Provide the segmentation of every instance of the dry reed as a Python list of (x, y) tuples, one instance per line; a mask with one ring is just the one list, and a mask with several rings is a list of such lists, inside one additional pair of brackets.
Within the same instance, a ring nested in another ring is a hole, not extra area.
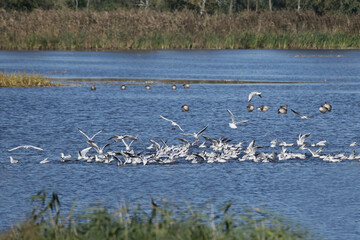
[(27, 74), (26, 72), (22, 73), (14, 73), (8, 74), (1, 72), (0, 73), (0, 87), (36, 87), (55, 86), (59, 86), (62, 84), (57, 84), (53, 83), (47, 78), (44, 77), (40, 74)]
[(277, 12), (242, 12), (230, 15), (221, 14), (201, 16), (194, 11), (186, 10), (174, 12), (162, 12), (133, 9), (129, 10), (121, 9), (109, 12), (60, 10), (35, 10), (31, 12), (9, 12), (0, 9), (0, 49), (22, 49), (35, 50), (54, 49), (58, 50), (85, 49), (92, 49), (96, 50), (105, 49), (169, 49), (180, 48), (184, 49), (199, 48), (231, 49), (250, 48), (360, 48), (360, 15), (349, 16), (338, 14), (328, 14), (319, 16), (312, 12), (281, 11)]

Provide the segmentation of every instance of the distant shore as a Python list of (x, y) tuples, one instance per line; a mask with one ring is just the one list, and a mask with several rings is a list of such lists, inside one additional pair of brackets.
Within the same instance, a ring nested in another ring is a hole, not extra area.
[(35, 10), (31, 12), (10, 12), (0, 9), (0, 49), (5, 50), (69, 50), (94, 51), (154, 49), (360, 49), (360, 15), (348, 15), (333, 13), (327, 13), (321, 16), (317, 15), (313, 12), (281, 11), (242, 12), (231, 14), (225, 14), (201, 15), (195, 11), (186, 10), (171, 12), (161, 12), (152, 10), (126, 9), (120, 9), (112, 11), (75, 10)]

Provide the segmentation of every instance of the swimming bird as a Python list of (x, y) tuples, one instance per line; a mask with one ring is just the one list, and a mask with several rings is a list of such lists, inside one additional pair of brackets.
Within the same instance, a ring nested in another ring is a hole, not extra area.
[(287, 105), (283, 105), (279, 107), (281, 108), (278, 109), (278, 113), (281, 114), (286, 114), (287, 112)]
[(200, 132), (190, 134), (188, 133), (180, 133), (183, 135), (189, 135), (194, 137), (196, 142), (197, 140), (198, 142), (200, 135), (209, 127), (207, 126), (205, 127), (199, 131)]
[(328, 103), (325, 101), (323, 105), (329, 112), (332, 110), (332, 105)]
[(73, 156), (71, 155), (64, 155), (64, 153), (61, 153), (61, 162), (64, 162), (70, 160), (70, 158)]
[(178, 128), (183, 132), (184, 132), (180, 125), (175, 122), (172, 120), (166, 118), (161, 115), (160, 116), (160, 117), (167, 121), (171, 122), (171, 124), (173, 127), (177, 127)]
[(13, 151), (20, 148), (23, 148), (27, 150), (27, 149), (32, 148), (38, 150), (43, 151), (43, 149), (39, 147), (37, 147), (30, 145), (20, 145), (22, 146), (18, 146), (7, 151)]
[(172, 86), (172, 90), (176, 90), (177, 88), (177, 87), (174, 83)]
[(184, 104), (181, 108), (183, 112), (188, 112), (189, 110), (189, 106), (186, 104)]
[(145, 88), (146, 90), (150, 90), (151, 89), (150, 85), (146, 85)]
[(243, 120), (238, 122), (236, 121), (234, 116), (230, 110), (228, 109), (227, 108), (228, 113), (229, 113), (232, 120), (233, 121), (229, 123), (230, 128), (235, 129), (236, 129), (238, 124), (243, 124), (249, 121), (247, 120)]
[(254, 106), (252, 104), (248, 104), (247, 108), (248, 112), (252, 112), (254, 110)]
[(43, 159), (40, 163), (41, 164), (45, 164), (51, 162), (47, 159), (49, 158), (47, 158)]
[(261, 99), (262, 95), (261, 97), (261, 92), (258, 92), (254, 91), (256, 92), (251, 92), (248, 97), (248, 102), (250, 102), (255, 95), (259, 96)]
[(120, 89), (121, 87), (121, 90), (126, 90), (126, 85), (121, 85)]
[(94, 83), (91, 87), (92, 92), (94, 90), (96, 90), (95, 84)]
[(309, 116), (303, 115), (300, 113), (292, 109), (291, 110), (292, 112), (297, 115), (300, 116), (301, 120), (302, 119), (308, 120), (309, 118), (313, 118), (313, 116)]
[(320, 106), (319, 109), (320, 112), (324, 114), (324, 113), (328, 112), (328, 109), (323, 106)]
[(278, 141), (276, 137), (275, 139), (273, 139), (270, 143), (270, 147), (272, 147), (272, 148), (276, 147), (277, 141)]
[(182, 85), (184, 86), (182, 87), (186, 88), (190, 88), (190, 84), (186, 83)]
[(259, 111), (264, 111), (262, 112), (267, 111), (268, 111), (269, 107), (267, 105), (263, 105), (257, 108)]
[(92, 141), (94, 137), (102, 132), (103, 132), (104, 129), (101, 130), (94, 134), (91, 138), (83, 131), (79, 128), (78, 129), (80, 132), (81, 133), (89, 140), (87, 141)]

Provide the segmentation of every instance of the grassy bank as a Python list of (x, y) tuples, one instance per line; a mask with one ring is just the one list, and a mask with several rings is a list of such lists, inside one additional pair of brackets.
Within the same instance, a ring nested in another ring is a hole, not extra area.
[(0, 9), (0, 49), (57, 50), (110, 50), (133, 49), (199, 49), (203, 48), (224, 49), (265, 48), (285, 49), (348, 48), (360, 48), (360, 15), (327, 14), (320, 16), (312, 12), (283, 11), (271, 12), (242, 12), (230, 15), (220, 14), (201, 16), (195, 11), (186, 10), (175, 12), (159, 12), (150, 10), (121, 9), (114, 11), (104, 11), (100, 12), (83, 10), (79, 11), (65, 10), (35, 10), (31, 12), (8, 12)]
[[(188, 207), (184, 210), (165, 201), (156, 202), (152, 201), (150, 207), (147, 212), (139, 206), (132, 208), (125, 206), (113, 211), (103, 207), (94, 207), (90, 209), (83, 210), (81, 215), (74, 216), (75, 203), (69, 214), (63, 215), (59, 199), (55, 193), (49, 198), (46, 193), (42, 192), (32, 198), (37, 204), (29, 219), (25, 222), (13, 227), (7, 232), (0, 235), (0, 239), (37, 239), (143, 239), (190, 239), (194, 240), (199, 239), (205, 240), (210, 239), (311, 239), (310, 234), (302, 229), (285, 223), (284, 219), (266, 211), (257, 209), (253, 210), (244, 207), (244, 214), (237, 214), (232, 211), (230, 203), (217, 210), (213, 210), (211, 206), (203, 210), (196, 210)], [(205, 214), (206, 209), (211, 214)]]
[(47, 78), (44, 77), (40, 74), (15, 73), (7, 74), (3, 72), (0, 72), (0, 87), (36, 87), (55, 86), (59, 86), (62, 84), (57, 84), (52, 82)]

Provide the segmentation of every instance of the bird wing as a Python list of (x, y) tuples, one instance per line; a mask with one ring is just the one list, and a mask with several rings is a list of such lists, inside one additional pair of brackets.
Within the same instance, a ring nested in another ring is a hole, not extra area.
[(129, 139), (135, 141), (133, 140), (138, 140), (138, 138), (130, 135), (126, 135), (125, 134), (124, 139)]
[(255, 93), (253, 92), (251, 92), (248, 97), (248, 101), (249, 103), (252, 99)]
[(92, 136), (91, 140), (97, 135), (101, 133), (101, 131), (102, 133), (104, 129), (103, 129), (99, 131)]
[(197, 133), (198, 136), (202, 134), (208, 127), (207, 125), (206, 127), (205, 127)]
[(233, 123), (237, 122), (236, 121), (234, 116), (230, 110), (228, 109), (227, 108), (228, 113), (229, 113)]
[(178, 128), (183, 132), (184, 132), (184, 131), (179, 124), (175, 123)]
[(48, 162), (48, 157), (44, 159), (39, 163), (42, 164), (50, 162), (49, 161)]
[(179, 140), (187, 144), (190, 144), (186, 139), (182, 138), (178, 138)]
[(89, 140), (91, 140), (93, 139), (89, 138), (89, 136), (79, 128), (78, 129), (80, 132), (81, 133)]
[(204, 139), (214, 144), (217, 144), (219, 142), (217, 140), (206, 136), (203, 136)]
[(243, 120), (238, 122), (233, 122), (236, 124), (243, 124), (249, 121), (247, 120)]
[(120, 139), (120, 136), (115, 135), (109, 138), (108, 139), (108, 140), (115, 139), (115, 141), (118, 139)]
[(43, 149), (39, 147), (35, 147), (35, 146), (30, 145), (27, 147), (30, 147), (37, 150), (43, 151)]
[(110, 143), (108, 143), (104, 145), (101, 149), (102, 152), (106, 147), (110, 145)]
[(296, 111), (292, 109), (291, 110), (292, 112), (300, 116), (304, 116), (303, 115)]
[(154, 145), (155, 145), (155, 146), (158, 151), (161, 147), (160, 144), (155, 141), (151, 139), (150, 138), (150, 142)]
[(162, 117), (163, 119), (168, 121), (173, 122), (172, 120), (166, 118), (161, 115), (160, 114), (161, 119)]
[(13, 151), (22, 147), (25, 147), (23, 146), (17, 146), (17, 147), (7, 150), (9, 151)]
[(86, 148), (80, 151), (81, 156), (85, 156), (89, 151), (92, 147), (87, 147), (89, 148)]

